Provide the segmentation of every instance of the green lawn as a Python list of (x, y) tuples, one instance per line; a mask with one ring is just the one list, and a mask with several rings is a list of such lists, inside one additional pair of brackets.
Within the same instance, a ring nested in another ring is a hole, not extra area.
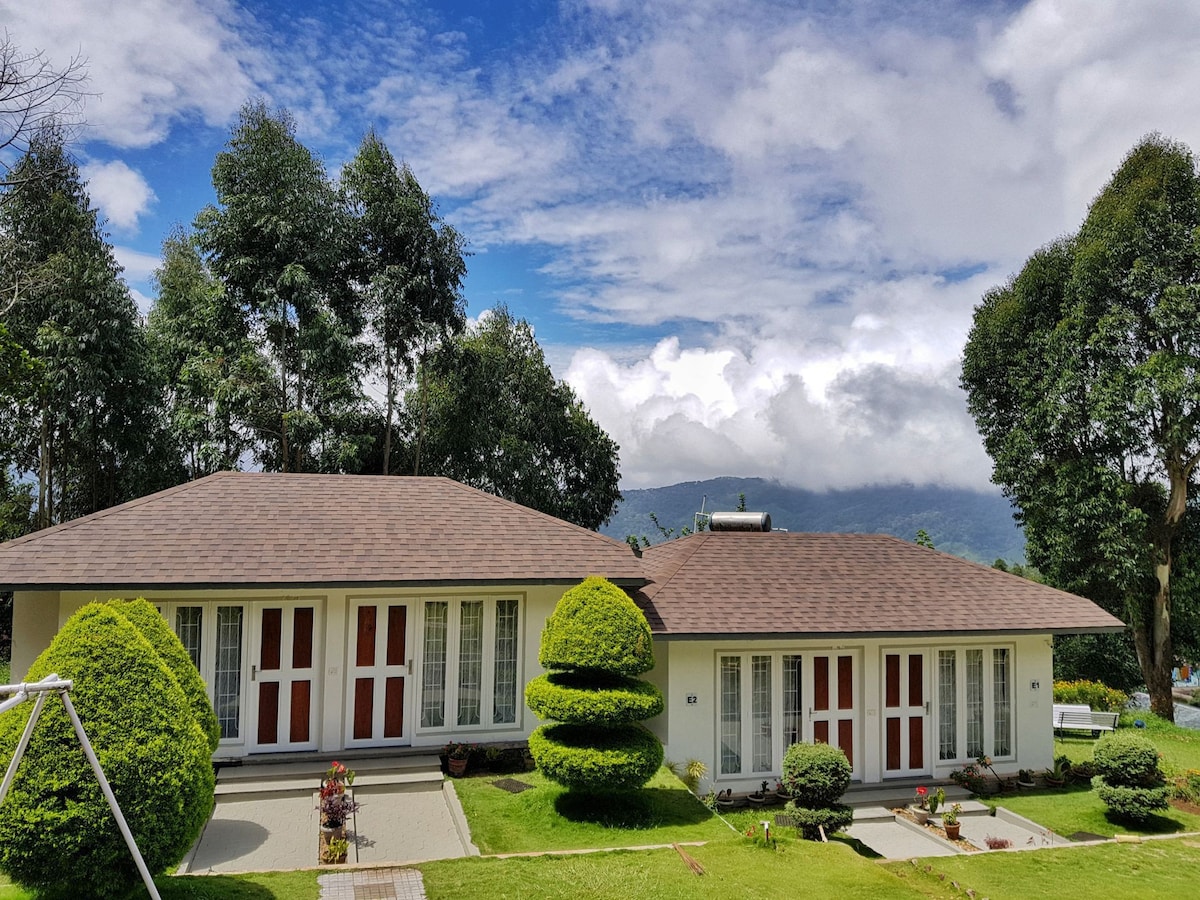
[[(1133, 722), (1139, 718), (1145, 723), (1144, 734), (1151, 739), (1163, 756), (1164, 769), (1168, 772), (1200, 768), (1200, 730), (1182, 728), (1166, 721), (1148, 711), (1124, 712), (1119, 723), (1122, 729), (1133, 728)], [(1098, 741), (1087, 737), (1055, 738), (1055, 755), (1066, 754), (1074, 761), (1091, 760)]]
[[(318, 900), (319, 890), (316, 880), (319, 872), (312, 870), (293, 872), (263, 873), (233, 876), (162, 876), (156, 879), (156, 885), (163, 900)], [(33, 896), (14, 886), (0, 875), (0, 900), (32, 900)], [(129, 896), (129, 900), (149, 897), (141, 884)]]
[(551, 850), (626, 847), (686, 841), (710, 840), (732, 834), (728, 828), (679, 783), (668, 770), (662, 768), (645, 789), (630, 796), (577, 799), (535, 771), (511, 776), (535, 787), (517, 794), (509, 793), (491, 784), (501, 776), (490, 775), (456, 779), (455, 788), (469, 822), (473, 839), (483, 854), (513, 853)]
[[(899, 877), (903, 883), (930, 897), (963, 896), (968, 889), (992, 900), (1025, 900), (1029, 898), (1054, 898), (1058, 900), (1089, 900), (1115, 898), (1183, 897), (1194, 896), (1200, 877), (1200, 841), (1193, 838), (1148, 841), (1140, 844), (1109, 844), (1073, 849), (985, 853), (921, 860), (916, 867), (907, 862), (888, 863), (881, 867)], [(960, 890), (949, 889), (952, 883), (958, 883)]]
[(683, 848), (705, 868), (706, 875), (696, 876), (674, 850), (667, 850), (506, 859), (472, 859), (428, 863), (420, 866), (430, 900), (456, 900), (463, 897), (486, 896), (490, 900), (551, 898), (601, 900), (634, 898), (779, 898), (803, 896), (892, 900), (915, 900), (932, 895), (898, 878), (882, 867), (859, 856), (843, 844), (792, 843), (777, 851), (755, 846), (726, 829), (727, 836), (703, 846)]
[(1089, 785), (1079, 784), (1057, 790), (1047, 789), (983, 798), (983, 802), (993, 806), (1000, 805), (1041, 825), (1057, 834), (1068, 836), (1079, 831), (1110, 837), (1119, 834), (1136, 834), (1145, 835), (1200, 832), (1200, 817), (1171, 808), (1140, 826), (1108, 819), (1106, 807)]

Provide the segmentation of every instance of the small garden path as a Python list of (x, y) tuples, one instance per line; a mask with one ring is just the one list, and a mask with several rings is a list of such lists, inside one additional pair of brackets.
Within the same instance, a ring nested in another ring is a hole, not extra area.
[(317, 881), (320, 891), (319, 900), (425, 900), (426, 896), (422, 874), (416, 869), (386, 868), (382, 869), (363, 869), (325, 874), (318, 877)]

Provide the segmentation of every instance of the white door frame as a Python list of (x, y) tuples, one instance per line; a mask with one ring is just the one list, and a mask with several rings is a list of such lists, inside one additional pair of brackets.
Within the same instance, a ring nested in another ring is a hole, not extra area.
[[(287, 752), (317, 750), (320, 719), (324, 632), (323, 623), (324, 602), (321, 598), (298, 599), (290, 598), (250, 602), (250, 639), (245, 657), (249, 669), (248, 714), (244, 727), (249, 752)], [(269, 660), (264, 668), (264, 622), (267, 612), (279, 609), (278, 661)], [(308, 665), (296, 665), (293, 656), (304, 649), (303, 632), (310, 629), (306, 621), (299, 632), (296, 628), (297, 610), (312, 610)], [(278, 684), (274, 724), (262, 721), (262, 716), (271, 714), (264, 706), (264, 685)], [(293, 707), (307, 707), (307, 728), (298, 722), (295, 729), (291, 720)], [(306, 734), (306, 738), (293, 737), (294, 730)], [(307, 702), (303, 700), (303, 686), (307, 682)], [(273, 731), (275, 741), (267, 739)]]

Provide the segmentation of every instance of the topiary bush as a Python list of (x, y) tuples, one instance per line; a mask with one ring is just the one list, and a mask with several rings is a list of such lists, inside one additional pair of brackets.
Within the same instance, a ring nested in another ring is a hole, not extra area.
[[(92, 603), (71, 617), (23, 678), (32, 683), (53, 672), (74, 682), (71, 698), (150, 872), (160, 874), (178, 863), (200, 833), (212, 809), (214, 784), (209, 744), (177, 680), (148, 641), (129, 620), (107, 604)], [(141, 879), (60, 700), (54, 697), (47, 702), (4, 804), (0, 808), (0, 868), (24, 888), (92, 898), (120, 897)], [(0, 717), (0, 761), (10, 760), (33, 707), (27, 702)]]
[(838, 801), (850, 784), (852, 771), (845, 754), (838, 748), (822, 743), (811, 744), (795, 743), (788, 748), (784, 755), (781, 782), (799, 807), (817, 808), (830, 806)]
[(530, 754), (546, 776), (571, 790), (585, 792), (634, 789), (643, 786), (663, 763), (662, 743), (638, 723), (662, 712), (663, 699), (658, 687), (633, 677), (654, 667), (650, 628), (640, 610), (621, 589), (601, 577), (592, 577), (564, 593), (543, 630), (539, 658), (545, 667), (558, 670), (531, 680), (525, 688), (526, 703), (540, 718), (560, 723), (542, 725), (529, 736)]
[(1170, 791), (1161, 769), (1159, 753), (1153, 743), (1143, 735), (1133, 732), (1118, 732), (1106, 736), (1097, 744), (1094, 754), (1094, 763), (1098, 773), (1093, 780), (1094, 788), (1113, 816), (1135, 822), (1144, 822), (1157, 812), (1167, 808)]
[(147, 600), (140, 598), (134, 600), (115, 599), (108, 602), (133, 624), (151, 644), (178, 681), (183, 692), (209, 742), (210, 753), (217, 750), (220, 739), (220, 727), (204, 682), (182, 643), (166, 621)]
[(820, 839), (820, 825), (827, 835), (849, 826), (853, 818), (851, 807), (837, 802), (849, 786), (852, 772), (848, 759), (840, 749), (821, 743), (814, 744), (796, 743), (788, 747), (783, 760), (781, 782), (792, 798), (785, 807), (804, 837), (811, 840)]

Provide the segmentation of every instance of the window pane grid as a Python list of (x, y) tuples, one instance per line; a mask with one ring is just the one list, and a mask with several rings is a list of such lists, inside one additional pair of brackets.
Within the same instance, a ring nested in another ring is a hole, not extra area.
[(216, 648), (213, 683), (214, 703), (222, 739), (237, 738), (240, 734), (240, 708), (243, 608), (239, 606), (218, 606), (217, 611)]
[(993, 652), (993, 702), (994, 756), (1007, 756), (1011, 754), (1011, 708), (1009, 666), (1009, 651), (1005, 648), (995, 648)]
[(202, 628), (202, 614), (203, 608), (198, 606), (177, 607), (175, 618), (175, 631), (191, 659), (194, 666), (199, 670), (201, 666), (202, 654), (201, 642)]
[(444, 707), (446, 680), (448, 621), (448, 604), (444, 600), (425, 603), (425, 624), (424, 628), (421, 703), (421, 727), (440, 727), (444, 725)]
[(784, 655), (782, 659), (783, 691), (783, 720), (782, 724), (784, 748), (802, 740), (802, 726), (801, 663), (802, 657), (797, 655)]
[(752, 661), (752, 771), (758, 773), (772, 771), (771, 663), (771, 656), (753, 656)]
[(458, 679), (458, 701), (457, 724), (461, 726), (480, 725), (480, 713), (483, 666), (483, 601), (464, 601), (460, 608), (460, 629)]
[(496, 605), (496, 627), (493, 702), (493, 723), (498, 724), (514, 724), (516, 719), (517, 675), (517, 600), (499, 600)]
[(958, 757), (957, 740), (957, 681), (956, 652), (952, 650), (940, 650), (938, 655), (939, 741), (939, 760), (953, 760)]
[(721, 657), (720, 681), (721, 686), (720, 735), (720, 774), (741, 774), (741, 661), (740, 657)]
[(976, 757), (985, 755), (984, 742), (984, 682), (983, 649), (968, 649), (965, 653), (966, 716), (967, 756)]

